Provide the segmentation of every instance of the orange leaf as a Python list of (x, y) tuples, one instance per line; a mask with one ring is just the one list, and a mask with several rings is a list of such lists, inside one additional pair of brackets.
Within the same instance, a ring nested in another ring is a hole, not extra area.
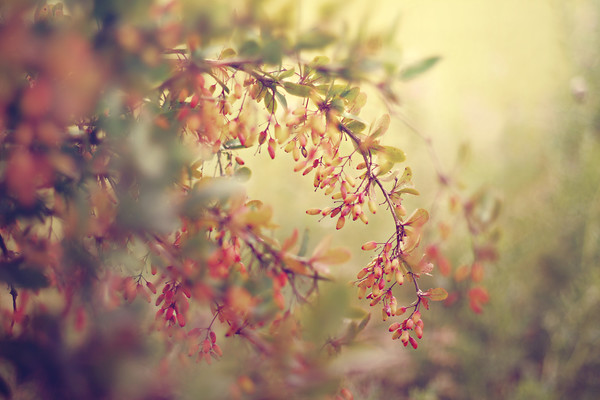
[(331, 244), (332, 239), (333, 238), (329, 235), (323, 238), (317, 245), (314, 250), (312, 255), (311, 260), (314, 260), (319, 258), (326, 253), (328, 249)]
[(284, 252), (288, 251), (296, 242), (298, 238), (298, 230), (296, 229), (295, 228), (291, 236), (285, 240), (282, 246), (281, 250)]
[(301, 274), (307, 274), (307, 269), (306, 264), (300, 261), (291, 255), (287, 254), (285, 254), (283, 260), (287, 268), (296, 273)]
[(329, 249), (325, 253), (314, 260), (322, 263), (329, 264), (339, 264), (343, 263), (347, 261), (351, 258), (351, 254), (349, 250), (345, 248), (338, 247), (338, 248)]
[(446, 290), (442, 288), (434, 288), (427, 290), (424, 295), (428, 297), (431, 301), (441, 301), (445, 300), (448, 296), (448, 294)]

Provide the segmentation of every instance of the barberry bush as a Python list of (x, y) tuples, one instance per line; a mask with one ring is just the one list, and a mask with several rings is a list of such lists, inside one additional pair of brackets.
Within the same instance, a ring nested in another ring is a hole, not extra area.
[[(331, 246), (326, 238), (309, 250), (300, 228), (281, 241), (274, 233), (273, 209), (266, 199), (249, 199), (243, 184), (252, 175), (269, 179), (270, 172), (249, 169), (245, 160), (260, 153), (289, 160), (291, 171), (304, 176), (328, 199), (328, 207), (288, 211), (335, 219), (335, 228), (360, 232), (373, 218), (389, 219), (391, 228), (383, 239), (365, 237), (361, 250), (374, 253), (370, 262), (355, 269), (357, 298), (366, 300), (389, 325), (390, 337), (416, 349), (424, 333), (426, 312), (431, 302), (447, 300), (446, 289), (422, 287), (421, 278), (433, 273), (436, 263), (448, 274), (448, 264), (435, 243), (426, 248), (419, 243), (430, 214), (423, 208), (405, 209), (405, 197), (418, 195), (403, 151), (384, 142), (393, 111), (385, 110), (372, 122), (360, 116), (370, 90), (392, 109), (398, 102), (394, 89), (398, 80), (413, 78), (437, 62), (433, 57), (407, 67), (378, 49), (384, 47), (386, 34), (342, 36), (327, 14), (313, 29), (294, 27), (293, 6), (262, 2), (126, 1), (57, 2), (7, 1), (0, 10), (0, 251), (0, 279), (7, 290), (0, 296), (0, 393), (6, 397), (28, 395), (46, 398), (171, 398), (183, 396), (170, 366), (239, 358), (241, 367), (217, 397), (256, 398), (335, 396), (349, 400), (353, 395), (324, 360), (353, 342), (367, 324), (370, 316), (342, 315), (349, 322), (340, 336), (317, 344), (305, 338), (300, 310), (332, 302), (318, 302), (319, 289), (339, 279), (328, 266), (348, 262), (351, 250)], [(477, 313), (488, 298), (484, 288), (469, 289), (471, 306)], [(140, 362), (132, 378), (119, 376), (126, 363)], [(469, 270), (475, 282), (482, 272), (476, 258)], [(401, 290), (412, 294), (407, 304), (397, 300)], [(464, 210), (472, 215), (474, 204)]]

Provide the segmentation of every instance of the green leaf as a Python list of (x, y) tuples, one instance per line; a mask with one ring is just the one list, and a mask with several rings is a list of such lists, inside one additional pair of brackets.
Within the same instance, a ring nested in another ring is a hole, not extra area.
[(266, 92), (264, 98), (264, 102), (265, 106), (270, 113), (272, 114), (276, 111), (277, 107), (277, 103), (274, 98), (273, 94), (271, 90), (266, 90)]
[(342, 100), (338, 98), (334, 98), (329, 104), (330, 109), (340, 112), (340, 113), (344, 111), (344, 107), (343, 100)]
[(398, 186), (403, 187), (407, 187), (405, 186), (411, 187), (413, 186), (412, 181), (412, 171), (409, 167), (405, 167), (403, 174), (398, 182)]
[(354, 133), (359, 133), (363, 131), (366, 127), (366, 126), (367, 125), (360, 121), (357, 120), (353, 120), (344, 125), (348, 128), (348, 129)]
[(257, 89), (257, 95), (255, 99), (257, 103), (260, 103), (262, 101), (266, 94), (268, 90), (266, 89), (264, 85), (261, 81), (257, 81), (256, 83)]
[(281, 72), (277, 77), (280, 80), (282, 80), (290, 77), (294, 75), (295, 73), (295, 68), (291, 68)]
[(337, 84), (332, 86), (330, 85), (326, 85), (330, 87), (326, 93), (329, 98), (340, 96), (348, 87), (348, 85)]
[(340, 95), (340, 97), (344, 98), (346, 101), (351, 102), (355, 100), (360, 93), (360, 88), (358, 87), (353, 87), (353, 88), (343, 91)]
[(283, 86), (286, 91), (290, 94), (295, 96), (304, 97), (309, 97), (311, 93), (312, 89), (311, 87), (294, 83), (290, 82), (283, 82)]
[(326, 56), (316, 56), (309, 64), (310, 67), (313, 68), (329, 64), (330, 63), (330, 59)]
[(406, 156), (404, 152), (401, 150), (397, 148), (390, 146), (383, 146), (383, 151), (382, 149), (381, 153), (386, 160), (393, 163), (398, 163), (402, 162), (406, 160)]
[(419, 61), (415, 63), (408, 66), (401, 70), (400, 75), (401, 80), (409, 80), (414, 78), (420, 75), (425, 72), (431, 68), (441, 60), (441, 57), (437, 56), (433, 56)]
[(448, 294), (446, 290), (442, 288), (434, 288), (427, 290), (424, 295), (428, 297), (430, 301), (441, 301), (445, 300), (448, 296)]
[(280, 93), (276, 90), (274, 90), (274, 93), (276, 98), (278, 102), (282, 104), (283, 107), (287, 109), (288, 107), (286, 98)]
[(413, 188), (409, 187), (405, 187), (395, 192), (400, 194), (403, 193), (415, 195), (419, 195), (420, 193), (419, 191)]
[(393, 168), (394, 164), (394, 162), (388, 161), (384, 161), (384, 162), (380, 164), (378, 169), (377, 174), (378, 176), (383, 175), (387, 173)]

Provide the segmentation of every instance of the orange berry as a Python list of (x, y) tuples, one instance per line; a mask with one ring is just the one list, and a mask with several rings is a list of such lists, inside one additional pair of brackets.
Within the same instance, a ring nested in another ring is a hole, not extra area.
[(373, 241), (369, 241), (369, 242), (364, 243), (361, 247), (362, 250), (367, 251), (375, 249), (377, 246), (377, 242)]
[(418, 326), (416, 326), (415, 329), (414, 328), (416, 334), (419, 339), (421, 339), (423, 335), (423, 331), (422, 327)]
[(358, 299), (363, 299), (365, 296), (367, 288), (365, 284), (364, 286), (360, 286), (358, 290)]
[(421, 315), (420, 311), (415, 311), (412, 316), (412, 320), (416, 323), (418, 323), (421, 319)]
[(370, 306), (374, 306), (378, 304), (382, 298), (383, 296), (380, 295), (380, 290), (378, 294), (375, 293), (375, 286), (373, 289), (373, 294), (374, 298), (371, 300), (370, 305)]
[(336, 224), (336, 229), (338, 230), (342, 229), (345, 223), (345, 217), (341, 215)]
[(410, 338), (408, 331), (402, 331), (400, 338), (401, 340), (405, 345), (405, 346), (407, 345)]
[(268, 148), (268, 152), (271, 158), (274, 159), (275, 157), (275, 148), (276, 144), (274, 139), (269, 139)]
[(177, 313), (177, 321), (180, 327), (186, 326), (185, 325), (186, 323), (184, 315), (181, 313)]
[(404, 281), (404, 276), (400, 270), (399, 269), (395, 271), (395, 278), (398, 285), (402, 285)]
[(371, 199), (369, 199), (368, 203), (368, 207), (370, 211), (372, 214), (376, 214), (377, 208), (375, 201)]
[(266, 131), (261, 131), (259, 135), (258, 140), (259, 145), (261, 145), (266, 142), (267, 136), (267, 131), (265, 130)]
[(359, 216), (359, 218), (364, 224), (368, 224), (368, 218), (365, 213), (361, 213)]
[(414, 338), (409, 336), (409, 341), (411, 345), (414, 349), (417, 349), (418, 345), (418, 344)]
[(157, 293), (156, 287), (149, 281), (146, 281), (146, 285), (154, 295), (155, 294)]
[(376, 279), (378, 279), (382, 276), (383, 272), (381, 267), (380, 266), (376, 266), (373, 271)]
[(215, 343), (216, 344), (213, 344), (212, 350), (220, 357), (222, 357), (223, 354), (222, 350), (219, 345)]
[(212, 347), (212, 345), (209, 339), (205, 339), (202, 344), (202, 350), (204, 353), (208, 353)]
[(388, 329), (389, 329), (389, 332), (392, 332), (400, 328), (400, 323), (396, 322), (395, 322), (391, 324)]
[(396, 315), (397, 311), (397, 302), (396, 298), (392, 296), (390, 300), (389, 306), (390, 304), (390, 310), (392, 315)]
[(365, 277), (368, 272), (368, 269), (366, 268), (362, 268), (357, 275), (357, 279), (361, 279)]
[(191, 294), (190, 290), (186, 287), (182, 286), (180, 286), (180, 288), (184, 294), (187, 298), (191, 298)]

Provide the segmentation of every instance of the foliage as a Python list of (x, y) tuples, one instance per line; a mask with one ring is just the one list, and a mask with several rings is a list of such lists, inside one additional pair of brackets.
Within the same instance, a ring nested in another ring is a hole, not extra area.
[[(401, 150), (381, 142), (391, 122), (387, 113), (370, 125), (358, 116), (367, 99), (361, 85), (373, 84), (391, 105), (397, 99), (392, 90), (394, 80), (412, 78), (436, 64), (436, 57), (402, 69), (373, 52), (381, 38), (360, 36), (347, 42), (322, 25), (295, 35), (289, 30), (290, 9), (254, 2), (208, 5), (203, 2), (93, 1), (53, 3), (11, 1), (2, 6), (0, 33), (1, 210), (0, 242), (2, 253), (0, 279), (7, 285), (9, 302), (3, 300), (0, 356), (6, 361), (0, 381), (0, 391), (6, 398), (31, 393), (47, 398), (170, 398), (179, 396), (176, 377), (167, 380), (169, 366), (190, 358), (208, 363), (225, 358), (222, 337), (237, 337), (248, 346), (242, 370), (219, 397), (310, 397), (333, 394), (346, 399), (353, 397), (333, 371), (327, 369), (327, 358), (353, 342), (369, 321), (369, 317), (349, 311), (332, 320), (354, 319), (339, 336), (318, 342), (304, 336), (300, 309), (329, 303), (315, 300), (321, 282), (335, 280), (328, 266), (348, 261), (349, 253), (322, 240), (310, 253), (297, 230), (281, 243), (270, 234), (275, 227), (270, 205), (247, 197), (242, 183), (253, 173), (243, 162), (250, 150), (267, 152), (271, 158), (289, 152), (296, 172), (313, 176), (314, 187), (333, 199), (331, 208), (307, 210), (308, 214), (336, 219), (336, 228), (341, 230), (349, 219), (366, 224), (382, 205), (393, 222), (393, 230), (385, 242), (367, 241), (362, 250), (376, 252), (371, 262), (357, 273), (358, 296), (382, 307), (383, 319), (408, 314), (388, 327), (394, 339), (416, 348), (424, 327), (422, 311), (429, 308), (429, 301), (444, 301), (448, 294), (443, 288), (420, 289), (419, 278), (432, 272), (434, 262), (443, 266), (443, 257), (432, 246), (425, 254), (418, 248), (429, 213), (420, 207), (409, 214), (402, 204), (407, 195), (416, 195), (410, 168), (397, 166), (407, 158)], [(124, 378), (119, 373), (126, 362), (156, 366), (146, 373)], [(414, 302), (401, 306), (394, 294), (405, 282), (414, 292)], [(481, 289), (470, 289), (471, 305), (478, 312), (487, 295)], [(469, 221), (475, 207), (476, 201), (464, 209)], [(336, 43), (333, 60), (324, 55)], [(471, 274), (479, 276), (474, 262)]]

